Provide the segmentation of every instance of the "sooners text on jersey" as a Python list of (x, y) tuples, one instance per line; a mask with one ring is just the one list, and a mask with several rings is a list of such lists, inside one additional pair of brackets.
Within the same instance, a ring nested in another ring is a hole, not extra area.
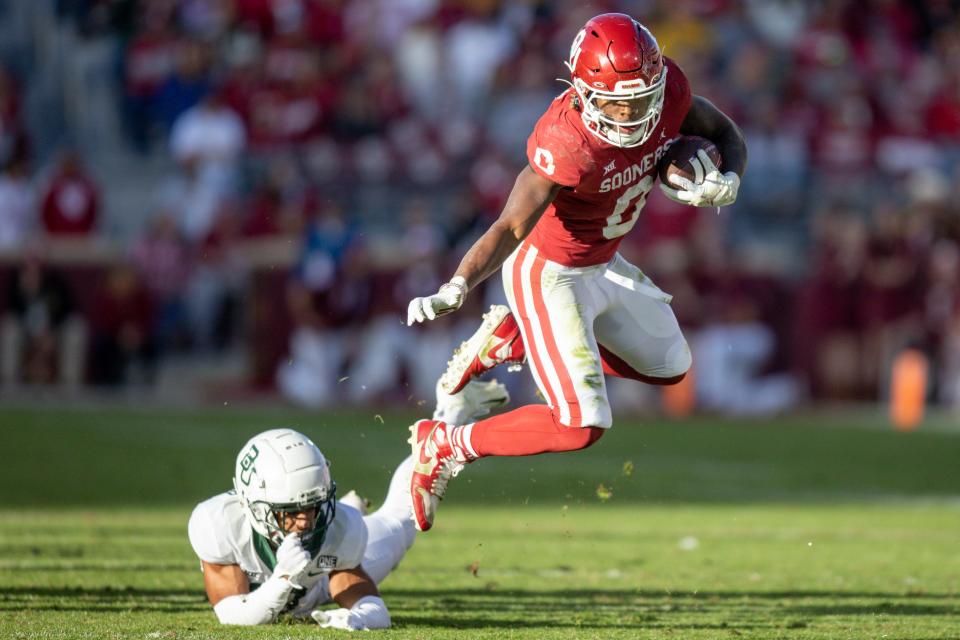
[(527, 154), (530, 165), (538, 174), (565, 187), (546, 210), (528, 238), (545, 258), (567, 266), (578, 267), (607, 263), (614, 255), (622, 238), (634, 225), (656, 178), (656, 166), (664, 152), (678, 135), (680, 127), (690, 108), (692, 97), (688, 81), (676, 63), (665, 57), (667, 75), (663, 109), (660, 120), (649, 139), (642, 145), (631, 148), (620, 148), (601, 140), (588, 131), (573, 103), (574, 93), (572, 88), (557, 97), (537, 123), (527, 143)]

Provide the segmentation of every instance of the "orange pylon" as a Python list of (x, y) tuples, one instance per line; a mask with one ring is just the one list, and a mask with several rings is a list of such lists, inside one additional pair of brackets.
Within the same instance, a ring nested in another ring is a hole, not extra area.
[(928, 379), (929, 365), (927, 355), (916, 349), (906, 349), (897, 355), (893, 362), (891, 374), (890, 403), (890, 415), (894, 428), (899, 431), (911, 431), (918, 428), (924, 417)]

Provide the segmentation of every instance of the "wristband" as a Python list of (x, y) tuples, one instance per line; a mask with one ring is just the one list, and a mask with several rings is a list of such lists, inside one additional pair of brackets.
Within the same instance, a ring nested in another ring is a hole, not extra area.
[(455, 276), (444, 286), (450, 285), (460, 289), (462, 296), (466, 296), (468, 289), (467, 282), (465, 278), (461, 276)]

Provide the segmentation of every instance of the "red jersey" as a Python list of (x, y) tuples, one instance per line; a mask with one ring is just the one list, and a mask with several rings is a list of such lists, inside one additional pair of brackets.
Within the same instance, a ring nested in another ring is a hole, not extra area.
[(533, 229), (528, 239), (545, 258), (567, 266), (580, 267), (606, 263), (614, 256), (623, 236), (633, 227), (657, 176), (657, 164), (665, 151), (678, 135), (680, 127), (690, 108), (692, 99), (689, 83), (681, 70), (672, 60), (665, 58), (667, 73), (663, 107), (659, 122), (646, 142), (634, 148), (620, 148), (600, 139), (586, 128), (579, 112), (572, 104), (575, 94), (571, 88), (557, 97), (537, 123), (527, 143), (527, 156), (531, 168), (545, 178), (564, 186)]
[(92, 231), (98, 215), (98, 192), (93, 183), (83, 174), (60, 173), (51, 182), (43, 198), (42, 209), (43, 226), (50, 235), (68, 234), (86, 234)]

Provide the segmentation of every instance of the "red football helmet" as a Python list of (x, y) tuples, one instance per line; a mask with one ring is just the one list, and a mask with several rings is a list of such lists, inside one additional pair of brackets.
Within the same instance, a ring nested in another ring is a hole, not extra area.
[[(647, 141), (659, 121), (663, 103), (667, 70), (656, 40), (646, 27), (628, 15), (615, 13), (597, 15), (587, 22), (574, 39), (567, 64), (571, 72), (573, 86), (581, 101), (581, 116), (587, 128), (599, 138), (619, 147), (635, 147)], [(616, 119), (602, 109), (600, 102), (605, 106), (610, 103), (623, 114), (620, 119)]]

